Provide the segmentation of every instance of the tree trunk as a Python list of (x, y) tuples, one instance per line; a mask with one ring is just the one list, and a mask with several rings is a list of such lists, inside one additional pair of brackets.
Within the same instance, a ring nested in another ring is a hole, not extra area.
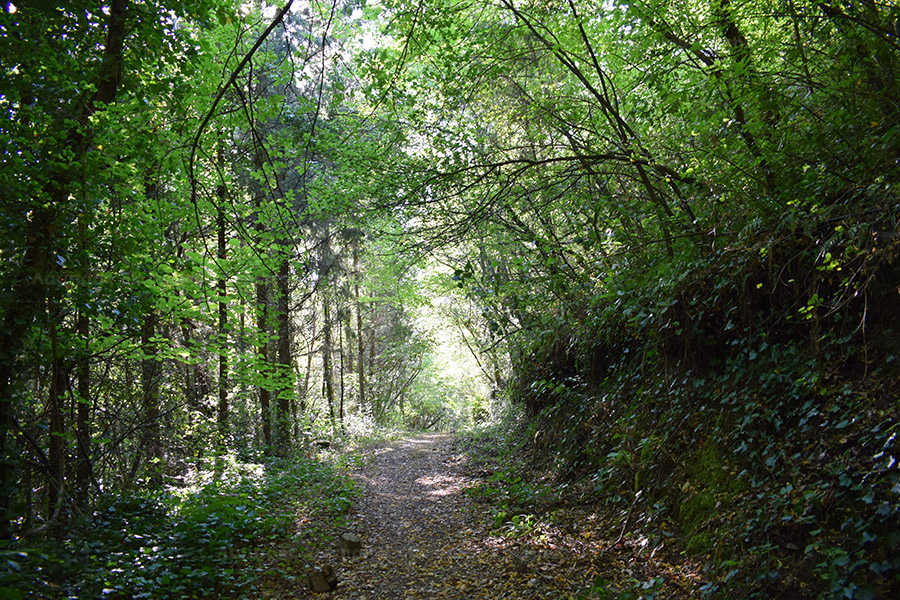
[(217, 284), (218, 298), (218, 351), (219, 357), (218, 372), (218, 405), (217, 422), (219, 437), (219, 444), (224, 448), (227, 444), (229, 433), (228, 365), (227, 348), (227, 286), (224, 262), (227, 257), (225, 217), (223, 208), (226, 192), (226, 186), (222, 183), (217, 190), (218, 203), (217, 212), (218, 247), (217, 258), (222, 261), (219, 265), (219, 276)]
[(78, 459), (76, 473), (77, 502), (79, 506), (85, 506), (88, 498), (91, 476), (91, 458), (90, 413), (91, 404), (90, 387), (90, 318), (83, 309), (78, 313), (77, 326), (78, 337), (83, 344), (82, 354), (78, 358), (78, 362), (76, 370), (77, 384), (77, 404), (76, 417), (77, 451)]
[(361, 274), (359, 268), (359, 257), (358, 246), (355, 245), (353, 249), (353, 267), (355, 276), (354, 283), (354, 296), (356, 313), (357, 345), (358, 392), (358, 399), (360, 411), (363, 411), (366, 399), (366, 389), (365, 372), (363, 323), (362, 310), (362, 305), (360, 301), (360, 284)]
[(51, 343), (51, 369), (49, 393), (47, 410), (49, 418), (49, 447), (47, 481), (48, 499), (48, 520), (53, 520), (57, 512), (61, 510), (63, 495), (66, 452), (61, 394), (65, 387), (63, 382), (58, 340), (58, 308), (54, 300), (50, 305), (50, 312), (48, 320), (50, 330), (49, 334)]
[(141, 334), (141, 345), (143, 356), (141, 360), (142, 406), (145, 423), (142, 438), (142, 447), (148, 458), (149, 463), (150, 481), (153, 486), (159, 486), (162, 481), (162, 462), (163, 456), (159, 420), (160, 416), (159, 395), (159, 375), (158, 370), (159, 364), (156, 358), (157, 350), (156, 343), (152, 340), (156, 334), (156, 326), (157, 316), (154, 310), (149, 310), (145, 318)]
[[(376, 330), (378, 315), (377, 313), (378, 307), (374, 305), (372, 313), (374, 316), (369, 329), (368, 368), (368, 374), (374, 373), (376, 352)], [(370, 388), (370, 403), (373, 414), (378, 419), (383, 411), (380, 405), (380, 401), (378, 396), (372, 393)]]
[(330, 308), (327, 294), (323, 294), (323, 343), (322, 347), (323, 365), (323, 385), (333, 430), (336, 426), (334, 406), (333, 374), (332, 359), (332, 338)]
[(291, 443), (290, 434), (290, 402), (293, 391), (293, 371), (291, 351), (290, 302), (290, 261), (286, 255), (282, 261), (278, 275), (278, 306), (277, 310), (278, 332), (277, 399), (277, 405), (276, 428), (279, 448), (283, 452), (288, 452)]
[(307, 400), (309, 388), (309, 383), (312, 370), (312, 365), (314, 354), (314, 343), (317, 335), (316, 328), (316, 312), (315, 305), (313, 305), (313, 311), (311, 319), (311, 325), (310, 342), (307, 349), (307, 364), (305, 373), (299, 393), (300, 397), (300, 413), (307, 413)]
[(2, 307), (3, 312), (0, 318), (0, 482), (0, 539), (10, 539), (14, 495), (17, 487), (11, 469), (13, 465), (7, 457), (12, 455), (9, 432), (13, 425), (15, 400), (13, 389), (17, 380), (17, 359), (27, 332), (43, 308), (47, 293), (47, 277), (50, 273), (58, 234), (55, 234), (60, 207), (67, 203), (71, 185), (80, 167), (80, 159), (91, 145), (90, 130), (85, 128), (90, 118), (100, 107), (115, 103), (118, 87), (121, 77), (126, 27), (127, 0), (111, 0), (108, 6), (107, 32), (103, 58), (98, 73), (95, 92), (88, 102), (82, 104), (80, 115), (71, 115), (78, 120), (68, 132), (57, 156), (72, 155), (72, 160), (53, 174), (43, 183), (45, 194), (29, 223), (29, 239), (34, 240), (25, 252), (12, 284), (10, 297), (13, 301)]
[(339, 355), (340, 359), (339, 368), (340, 385), (339, 408), (339, 420), (342, 430), (344, 426), (344, 388), (345, 384), (344, 377), (344, 346), (343, 323), (341, 323), (339, 327)]
[(271, 428), (271, 411), (270, 404), (271, 394), (268, 380), (269, 364), (268, 349), (269, 345), (268, 324), (268, 286), (262, 278), (256, 285), (257, 315), (257, 332), (259, 337), (258, 348), (258, 358), (260, 366), (260, 383), (258, 389), (264, 447), (267, 453), (271, 450), (273, 442)]
[[(90, 390), (90, 364), (91, 354), (90, 337), (91, 321), (85, 305), (80, 302), (76, 322), (76, 332), (81, 351), (77, 353), (77, 361), (75, 369), (77, 382), (76, 397), (76, 470), (75, 474), (76, 502), (80, 508), (87, 505), (92, 474), (91, 455), (90, 420), (91, 397)], [(79, 219), (79, 241), (80, 247), (79, 268), (83, 289), (90, 289), (92, 264), (88, 239), (88, 224), (92, 210), (92, 203), (85, 200)], [(82, 292), (86, 298), (90, 291)]]

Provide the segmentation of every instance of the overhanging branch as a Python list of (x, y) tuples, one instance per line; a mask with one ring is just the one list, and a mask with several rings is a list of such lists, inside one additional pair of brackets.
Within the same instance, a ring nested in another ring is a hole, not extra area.
[(233, 71), (228, 81), (220, 87), (212, 104), (203, 118), (192, 143), (188, 167), (191, 190), (191, 201), (194, 206), (198, 227), (202, 229), (201, 217), (197, 200), (197, 183), (195, 175), (194, 164), (202, 135), (208, 125), (227, 89), (236, 83), (237, 78), (274, 29), (281, 23), (284, 16), (290, 8), (294, 0), (288, 0), (275, 16), (271, 23), (256, 41), (250, 50), (243, 58)]

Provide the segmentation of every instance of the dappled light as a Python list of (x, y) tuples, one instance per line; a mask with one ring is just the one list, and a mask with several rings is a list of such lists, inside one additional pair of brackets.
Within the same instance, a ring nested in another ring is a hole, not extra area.
[(0, 10), (0, 599), (169, 598), (387, 600), (420, 598), (587, 600), (900, 598), (900, 43), (900, 1), (796, 0), (152, 0), (18, 1)]
[(662, 559), (662, 543), (651, 549), (646, 537), (615, 541), (616, 527), (583, 507), (564, 506), (551, 513), (490, 515), (485, 506), (474, 501), (468, 491), (481, 483), (455, 437), (444, 435), (425, 435), (404, 439), (374, 453), (374, 459), (358, 476), (364, 483), (364, 498), (352, 515), (351, 528), (360, 532), (364, 547), (361, 557), (341, 559), (337, 571), (340, 582), (333, 594), (335, 598), (387, 598), (416, 597), (436, 599), (471, 598), (571, 598), (600, 584), (611, 593), (649, 582), (658, 590), (666, 580), (668, 598), (690, 597), (700, 578), (689, 563), (669, 564)]
[(415, 481), (425, 488), (424, 493), (433, 496), (444, 496), (462, 493), (465, 482), (463, 478), (444, 475), (421, 477)]

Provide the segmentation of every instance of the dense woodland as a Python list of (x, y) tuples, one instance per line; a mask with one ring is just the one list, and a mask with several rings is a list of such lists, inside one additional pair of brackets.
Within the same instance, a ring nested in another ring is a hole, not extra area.
[[(226, 560), (244, 560), (248, 532), (279, 524), (269, 513), (300, 486), (318, 485), (344, 504), (353, 491), (306, 457), (313, 442), (343, 440), (385, 429), (449, 429), (500, 420), (518, 427), (524, 449), (566, 481), (588, 482), (596, 504), (621, 517), (623, 530), (677, 538), (686, 555), (703, 561), (710, 598), (889, 598), (900, 591), (900, 472), (897, 465), (900, 376), (900, 4), (892, 0), (829, 1), (787, 0), (287, 0), (279, 6), (228, 0), (111, 0), (106, 2), (22, 0), (0, 14), (1, 111), (0, 364), (0, 597), (183, 597), (184, 590), (220, 598), (253, 582)], [(165, 528), (164, 544), (116, 542), (115, 531), (134, 532)], [(439, 350), (450, 339), (473, 366), (454, 375)], [(75, 577), (64, 565), (87, 548), (101, 557)], [(266, 465), (280, 476), (265, 483), (241, 474), (250, 465)], [(265, 499), (248, 512), (227, 503), (242, 494)], [(216, 501), (230, 527), (210, 524)], [(201, 548), (189, 545), (201, 532), (214, 541)]]

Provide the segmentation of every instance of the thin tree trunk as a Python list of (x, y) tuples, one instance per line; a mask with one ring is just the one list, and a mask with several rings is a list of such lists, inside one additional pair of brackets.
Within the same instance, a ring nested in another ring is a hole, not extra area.
[(332, 337), (330, 309), (327, 294), (323, 294), (323, 344), (322, 348), (323, 362), (323, 385), (326, 399), (329, 410), (329, 414), (333, 429), (336, 427), (334, 405), (334, 395), (332, 357)]
[[(92, 474), (91, 455), (90, 420), (91, 397), (90, 390), (90, 359), (91, 355), (90, 340), (91, 319), (83, 305), (77, 312), (76, 328), (77, 336), (81, 346), (81, 351), (77, 358), (76, 371), (77, 384), (76, 433), (76, 447), (77, 463), (75, 476), (76, 502), (80, 508), (87, 505)], [(79, 219), (80, 257), (79, 269), (83, 285), (88, 286), (91, 279), (91, 261), (89, 255), (87, 232), (87, 225), (92, 205), (91, 201), (85, 201)]]
[(227, 444), (230, 426), (228, 388), (227, 326), (227, 286), (224, 262), (227, 257), (225, 218), (222, 206), (224, 202), (226, 191), (225, 184), (218, 186), (217, 194), (219, 201), (217, 213), (218, 247), (217, 256), (220, 262), (217, 286), (218, 296), (218, 342), (219, 346), (218, 383), (218, 406), (217, 421), (220, 445), (224, 448)]
[[(17, 359), (27, 333), (36, 317), (42, 311), (48, 290), (46, 277), (51, 272), (57, 236), (56, 231), (60, 207), (66, 205), (79, 161), (91, 144), (90, 130), (84, 127), (99, 107), (115, 103), (122, 70), (126, 29), (127, 0), (112, 0), (108, 4), (107, 32), (102, 62), (97, 71), (96, 90), (88, 102), (82, 104), (80, 115), (70, 115), (78, 120), (67, 133), (60, 156), (70, 152), (73, 159), (45, 181), (45, 197), (51, 200), (35, 210), (29, 225), (29, 239), (35, 240), (24, 253), (12, 283), (10, 297), (13, 301), (2, 307), (3, 312), (0, 318), (0, 458), (11, 454), (9, 433), (13, 426), (15, 399), (13, 388), (18, 380)], [(0, 463), (0, 539), (11, 539), (11, 521), (14, 517), (14, 497), (17, 487), (13, 472), (13, 464), (4, 457)]]
[(268, 349), (269, 345), (268, 324), (268, 285), (261, 279), (256, 285), (256, 296), (258, 308), (257, 325), (257, 331), (259, 338), (258, 353), (261, 375), (258, 389), (263, 437), (263, 443), (267, 452), (272, 449), (271, 420), (271, 409), (270, 404), (271, 394), (267, 378), (269, 367)]
[(307, 411), (307, 400), (314, 353), (314, 342), (317, 336), (316, 327), (316, 310), (314, 304), (311, 322), (311, 329), (310, 340), (313, 341), (309, 343), (307, 353), (307, 364), (305, 373), (299, 394), (300, 396), (300, 412), (305, 414)]
[(278, 275), (278, 354), (277, 377), (278, 385), (276, 427), (279, 447), (282, 452), (288, 452), (291, 443), (290, 434), (290, 400), (293, 393), (293, 370), (291, 353), (290, 300), (290, 263), (286, 255), (281, 264)]
[(156, 334), (156, 326), (157, 316), (154, 310), (150, 310), (145, 317), (141, 335), (141, 344), (143, 356), (141, 361), (142, 405), (145, 424), (143, 432), (142, 446), (149, 460), (151, 485), (158, 486), (162, 480), (162, 462), (163, 456), (159, 420), (160, 416), (158, 362), (156, 358), (157, 350), (156, 343), (152, 340)]
[[(402, 419), (405, 407), (404, 403), (405, 397), (405, 386), (400, 389), (398, 396), (398, 399), (401, 419)], [(401, 363), (400, 370), (400, 381), (404, 381), (406, 376), (406, 372), (405, 363)]]
[[(76, 325), (76, 335), (82, 351), (76, 352), (77, 358), (75, 372), (77, 381), (76, 398), (76, 441), (75, 500), (79, 507), (86, 507), (90, 488), (91, 470), (90, 454), (91, 450), (90, 427), (90, 409), (91, 405), (90, 388), (90, 332), (91, 320), (85, 306), (79, 302), (80, 307), (77, 312)], [(89, 288), (91, 279), (91, 263), (87, 232), (92, 210), (92, 202), (84, 201), (78, 220), (80, 253), (78, 266), (83, 288)]]
[[(184, 383), (184, 391), (185, 397), (189, 406), (193, 406), (198, 402), (198, 397), (195, 373), (196, 366), (187, 361), (182, 364)], [(184, 318), (181, 323), (182, 345), (187, 352), (190, 352), (192, 337), (192, 324), (190, 318)]]
[(341, 322), (339, 329), (339, 354), (340, 360), (339, 369), (340, 385), (339, 408), (339, 420), (342, 430), (344, 426), (344, 388), (345, 384), (344, 379), (344, 344), (343, 325)]
[(48, 321), (50, 329), (49, 333), (51, 344), (51, 372), (48, 403), (48, 409), (50, 429), (47, 482), (48, 496), (48, 520), (52, 520), (56, 512), (60, 510), (63, 492), (66, 454), (63, 417), (61, 397), (61, 392), (64, 388), (59, 353), (57, 313), (58, 309), (55, 301), (51, 301)]
[[(368, 372), (370, 375), (375, 372), (376, 341), (377, 309), (377, 305), (372, 310), (373, 318), (369, 329)], [(378, 396), (372, 394), (370, 389), (370, 402), (373, 413), (376, 417), (376, 421), (381, 416), (382, 410)]]
[(363, 328), (362, 305), (360, 301), (360, 288), (359, 284), (361, 276), (359, 268), (359, 257), (358, 246), (355, 245), (353, 249), (354, 289), (354, 294), (356, 314), (357, 344), (358, 391), (358, 399), (360, 410), (363, 411), (366, 399), (366, 388), (364, 358), (364, 341)]
[(90, 318), (83, 309), (78, 314), (77, 325), (78, 336), (83, 344), (82, 354), (79, 358), (76, 372), (77, 382), (77, 400), (76, 418), (77, 450), (78, 460), (76, 474), (77, 501), (79, 506), (86, 506), (90, 486), (91, 474), (91, 453), (90, 420), (91, 397), (90, 392), (90, 367), (89, 363), (90, 351)]

